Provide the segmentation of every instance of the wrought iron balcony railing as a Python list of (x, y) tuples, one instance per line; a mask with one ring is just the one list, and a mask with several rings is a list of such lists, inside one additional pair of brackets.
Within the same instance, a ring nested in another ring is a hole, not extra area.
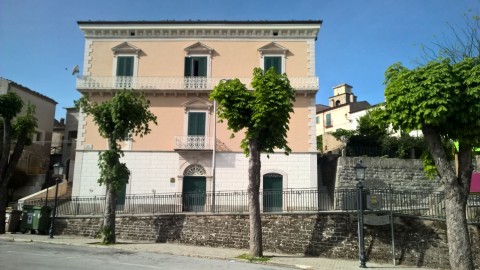
[(182, 150), (209, 150), (213, 149), (213, 138), (211, 137), (199, 136), (178, 136), (176, 137), (175, 138), (175, 149)]
[[(211, 90), (222, 80), (227, 78), (195, 77), (141, 77), (119, 76), (102, 77), (92, 76), (82, 76), (77, 79), (76, 87), (80, 90), (101, 90), (122, 89), (153, 90)], [(290, 82), (292, 87), (297, 90), (310, 90), (314, 91), (318, 90), (318, 77), (289, 77)], [(241, 82), (245, 84), (250, 89), (251, 78), (239, 78)]]

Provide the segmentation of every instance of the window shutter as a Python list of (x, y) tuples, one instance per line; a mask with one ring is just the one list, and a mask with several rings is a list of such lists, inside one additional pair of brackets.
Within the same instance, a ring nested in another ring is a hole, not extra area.
[(199, 57), (198, 60), (198, 74), (195, 75), (205, 77), (207, 76), (207, 57)]
[(278, 74), (279, 73), (283, 73), (282, 68), (282, 57), (278, 56), (271, 56), (269, 57), (264, 57), (264, 70), (266, 71), (270, 69), (272, 67), (274, 67)]
[(204, 136), (205, 134), (205, 124), (206, 114), (202, 112), (190, 112), (188, 117), (188, 135), (196, 136)]
[(326, 117), (326, 121), (325, 126), (329, 127), (327, 126), (332, 126), (331, 119), (331, 114), (327, 114)]
[(117, 57), (117, 70), (116, 75), (119, 76), (133, 76), (133, 72), (134, 58), (133, 56), (119, 56), (121, 57)]
[(192, 62), (192, 58), (190, 57), (185, 57), (185, 61), (184, 76), (187, 77), (192, 76), (191, 71)]

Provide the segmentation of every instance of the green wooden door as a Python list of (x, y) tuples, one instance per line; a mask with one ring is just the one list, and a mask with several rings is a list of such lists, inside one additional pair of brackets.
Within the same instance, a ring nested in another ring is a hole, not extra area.
[(121, 189), (117, 192), (116, 201), (116, 207), (117, 211), (123, 211), (124, 209), (125, 202), (126, 198), (126, 188), (127, 184), (125, 183), (124, 183)]
[(203, 212), (205, 208), (206, 196), (206, 177), (202, 176), (184, 176), (183, 183), (183, 210), (190, 212)]
[(283, 179), (282, 175), (278, 174), (267, 174), (263, 176), (263, 208), (264, 212), (281, 212), (283, 209)]

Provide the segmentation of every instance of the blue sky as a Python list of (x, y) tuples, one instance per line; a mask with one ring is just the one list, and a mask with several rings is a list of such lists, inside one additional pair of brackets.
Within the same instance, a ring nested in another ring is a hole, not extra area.
[(54, 0), (0, 0), (0, 77), (12, 80), (58, 101), (56, 118), (64, 117), (66, 111), (61, 108), (73, 106), (73, 100), (78, 99), (79, 95), (75, 88), (75, 77), (71, 75), (71, 68), (77, 64), (82, 68), (84, 48), (84, 40), (76, 22), (80, 20), (324, 20), (316, 44), (316, 72), (320, 82), (320, 89), (317, 95), (317, 103), (326, 104), (333, 93), (332, 87), (342, 83), (349, 83), (360, 100), (366, 100), (373, 104), (383, 102), (383, 84), (385, 68), (396, 62), (401, 62), (408, 67), (414, 67), (422, 57), (421, 44), (429, 45), (437, 37), (450, 33), (447, 23), (461, 26), (466, 12), (470, 9), (479, 14), (480, 0), (299, 0), (295, 1), (277, 0), (173, 0), (134, 0), (90, 0), (76, 1)]

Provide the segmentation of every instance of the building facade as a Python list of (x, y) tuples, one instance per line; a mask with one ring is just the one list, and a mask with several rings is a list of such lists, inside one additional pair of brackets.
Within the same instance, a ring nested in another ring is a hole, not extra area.
[(32, 139), (32, 145), (25, 147), (21, 158), (17, 166), (17, 170), (22, 176), (28, 178), (23, 187), (15, 191), (13, 195), (13, 199), (17, 199), (35, 192), (40, 191), (46, 180), (46, 175), (49, 169), (50, 157), (52, 149), (52, 136), (54, 128), (54, 124), (55, 110), (57, 102), (52, 99), (11, 80), (0, 78), (0, 94), (5, 94), (8, 92), (14, 92), (21, 98), (24, 103), (21, 114), (25, 113), (28, 104), (35, 106), (35, 116), (37, 119), (37, 127)]
[[(239, 78), (249, 89), (254, 67), (268, 68), (273, 67), (279, 72), (287, 74), (296, 93), (296, 99), (290, 121), (288, 136), (288, 143), (293, 152), (288, 156), (281, 152), (262, 156), (262, 180), (261, 189), (317, 188), (315, 110), (315, 96), (318, 90), (318, 79), (315, 73), (315, 43), (322, 21), (170, 21), (148, 22), (98, 22), (86, 21), (77, 22), (85, 37), (85, 55), (82, 74), (77, 81), (77, 90), (94, 101), (100, 102), (110, 99), (117, 90), (127, 88), (143, 92), (150, 102), (150, 109), (157, 117), (158, 125), (152, 127), (151, 133), (143, 137), (130, 137), (120, 144), (125, 153), (123, 160), (131, 171), (131, 177), (122, 194), (183, 193), (195, 190), (204, 192), (219, 191), (246, 190), (248, 183), (248, 160), (239, 145), (244, 135), (240, 131), (233, 139), (225, 123), (216, 123), (214, 102), (209, 99), (209, 93), (221, 79)], [(80, 113), (77, 139), (73, 191), (74, 196), (104, 195), (105, 189), (98, 185), (98, 153), (107, 148), (107, 141), (98, 134), (97, 128), (90, 117)]]
[(316, 120), (316, 129), (317, 135), (322, 135), (322, 153), (333, 152), (339, 152), (345, 142), (336, 139), (331, 133), (339, 129), (352, 130), (356, 130), (358, 123), (358, 119), (362, 116), (366, 114), (370, 104), (365, 101), (357, 101), (357, 98), (352, 91), (353, 86), (346, 84), (341, 84), (334, 87), (333, 88), (334, 95), (329, 98), (329, 106), (317, 105)]

